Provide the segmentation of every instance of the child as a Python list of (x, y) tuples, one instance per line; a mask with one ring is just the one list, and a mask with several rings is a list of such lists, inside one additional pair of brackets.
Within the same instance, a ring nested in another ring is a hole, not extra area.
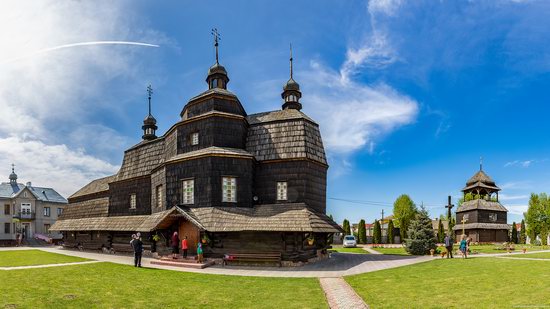
[(185, 259), (187, 258), (188, 246), (187, 240), (187, 236), (184, 236), (183, 240), (182, 241), (181, 246), (183, 253), (183, 258)]
[(464, 235), (463, 235), (461, 239), (461, 240), (459, 248), (464, 258), (467, 258), (467, 242)]
[(203, 263), (203, 254), (202, 243), (199, 241), (197, 248), (197, 263)]

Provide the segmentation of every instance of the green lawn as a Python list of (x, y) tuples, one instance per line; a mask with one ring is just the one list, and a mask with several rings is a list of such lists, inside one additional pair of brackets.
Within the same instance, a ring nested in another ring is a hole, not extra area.
[(380, 247), (378, 248), (373, 248), (373, 250), (377, 251), (383, 254), (392, 255), (410, 255), (405, 249), (404, 247), (394, 248), (384, 248)]
[(8, 307), (29, 308), (210, 308), (328, 308), (323, 292), (316, 278), (275, 278), (211, 275), (143, 268), (107, 263), (90, 264), (34, 269), (0, 271), (0, 280), (2, 287), (2, 298), (0, 298), (0, 308)]
[(15, 250), (13, 251), (0, 251), (0, 267), (29, 266), (34, 265), (38, 265), (55, 264), (76, 262), (89, 261), (87, 259), (59, 254), (46, 252), (39, 250)]
[(341, 246), (337, 246), (333, 245), (333, 248), (329, 250), (333, 252), (346, 253), (367, 254), (369, 254), (369, 252), (360, 247), (352, 248), (344, 248)]
[[(345, 279), (372, 308), (498, 308), (550, 306), (550, 274), (548, 270), (550, 266), (547, 261), (519, 260), (491, 258), (456, 259), (440, 259), (419, 264), (347, 277)], [(513, 287), (504, 284), (504, 282), (513, 282)]]
[(533, 258), (546, 259), (550, 259), (550, 252), (541, 252), (541, 253), (523, 254), (517, 254), (511, 255), (508, 257), (519, 258)]

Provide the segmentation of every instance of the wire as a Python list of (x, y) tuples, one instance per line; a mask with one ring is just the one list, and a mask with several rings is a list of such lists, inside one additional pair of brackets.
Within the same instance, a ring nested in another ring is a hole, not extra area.
[[(387, 207), (393, 207), (393, 203), (389, 202), (370, 201), (368, 200), (355, 200), (347, 199), (332, 197), (328, 197), (328, 199), (333, 200), (339, 201), (356, 204), (366, 205), (370, 206)], [(445, 206), (426, 204), (422, 204), (427, 208), (431, 209), (438, 208), (446, 208)]]

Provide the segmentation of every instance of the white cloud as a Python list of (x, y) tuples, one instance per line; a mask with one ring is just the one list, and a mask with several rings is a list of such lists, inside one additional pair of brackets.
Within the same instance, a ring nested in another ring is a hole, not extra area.
[(402, 4), (402, 0), (370, 0), (368, 4), (368, 10), (370, 14), (382, 13), (391, 16), (393, 16), (401, 5)]
[(500, 194), (499, 197), (500, 200), (506, 201), (511, 200), (516, 200), (527, 199), (531, 196), (527, 195), (514, 195)]
[[(15, 163), (21, 178), (43, 186), (51, 186), (67, 196), (93, 178), (114, 173), (117, 167), (111, 163), (116, 152), (116, 161), (120, 160), (121, 152), (127, 145), (127, 139), (111, 128), (97, 123), (97, 114), (125, 114), (120, 112), (128, 102), (121, 100), (114, 102), (110, 97), (115, 90), (105, 91), (114, 79), (122, 79), (131, 84), (141, 84), (144, 75), (137, 59), (142, 51), (152, 49), (144, 46), (121, 46), (105, 45), (105, 41), (117, 41), (154, 43), (165, 42), (165, 37), (153, 31), (140, 28), (131, 14), (131, 3), (123, 1), (102, 5), (93, 2), (71, 1), (8, 1), (2, 4), (10, 9), (0, 10), (0, 17), (4, 26), (0, 28), (0, 40), (2, 44), (0, 51), (0, 114), (3, 124), (0, 128), (0, 170), (9, 171), (9, 164)], [(98, 42), (104, 42), (99, 45), (81, 42)]]
[(343, 79), (341, 73), (331, 70), (316, 62), (311, 62), (311, 71), (305, 75), (306, 84), (313, 89), (307, 89), (307, 100), (315, 103), (315, 107), (308, 112), (320, 122), (323, 135), (323, 140), (329, 152), (340, 154), (349, 153), (367, 147), (371, 153), (376, 139), (389, 133), (400, 126), (408, 124), (414, 121), (418, 112), (418, 105), (415, 100), (397, 91), (388, 85), (381, 83), (374, 85), (370, 85)]
[(505, 207), (508, 209), (509, 213), (509, 214), (522, 215), (523, 215), (523, 213), (527, 211), (528, 207), (527, 205), (506, 205)]
[(0, 167), (2, 181), (7, 181), (10, 171), (9, 167), (12, 162), (16, 164), (16, 172), (19, 177), (18, 182), (25, 182), (30, 181), (36, 186), (53, 187), (64, 196), (68, 196), (80, 188), (82, 184), (86, 183), (92, 179), (115, 173), (118, 169), (118, 167), (89, 155), (80, 150), (72, 150), (63, 144), (59, 145), (47, 145), (40, 141), (31, 139), (23, 139), (16, 137), (9, 137), (7, 138), (0, 138)]
[(527, 168), (531, 166), (535, 163), (540, 163), (548, 161), (548, 159), (544, 159), (540, 160), (530, 159), (532, 160), (518, 160), (510, 161), (504, 164), (504, 167), (512, 167), (516, 166), (518, 167)]

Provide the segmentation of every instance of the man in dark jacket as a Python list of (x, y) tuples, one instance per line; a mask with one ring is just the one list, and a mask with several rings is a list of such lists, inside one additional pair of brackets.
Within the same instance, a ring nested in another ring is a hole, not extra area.
[(447, 252), (447, 258), (453, 258), (453, 252), (452, 254), (453, 246), (453, 241), (450, 235), (449, 234), (445, 236), (444, 242)]
[(143, 247), (143, 243), (141, 239), (142, 238), (137, 238), (132, 242), (132, 246), (134, 250), (134, 266), (137, 267), (142, 267), (141, 264), (142, 255)]

